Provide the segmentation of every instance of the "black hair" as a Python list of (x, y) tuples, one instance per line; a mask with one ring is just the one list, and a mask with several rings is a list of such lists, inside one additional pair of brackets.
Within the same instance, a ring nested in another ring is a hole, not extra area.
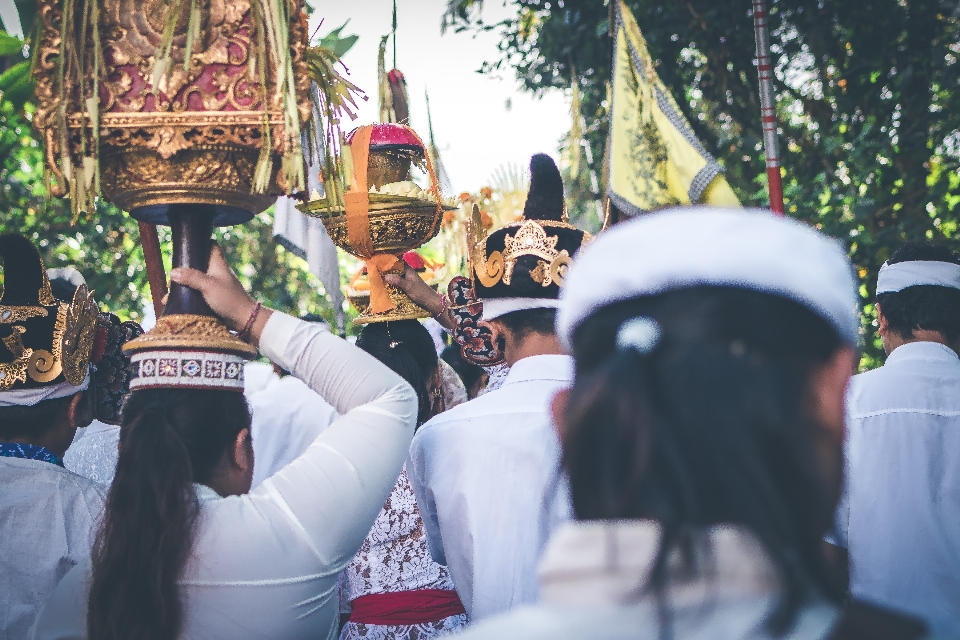
[[(806, 307), (781, 297), (736, 288), (698, 287), (615, 303), (596, 311), (577, 328), (573, 337), (576, 375), (562, 422), (564, 465), (569, 477), (577, 519), (652, 519), (662, 526), (661, 548), (648, 586), (662, 600), (669, 579), (666, 558), (678, 550), (689, 575), (709, 575), (695, 550), (706, 526), (725, 524), (743, 525), (762, 542), (779, 572), (783, 587), (779, 605), (768, 620), (771, 631), (779, 635), (790, 629), (800, 607), (815, 594), (840, 599), (821, 549), (821, 538), (830, 525), (838, 491), (826, 477), (814, 447), (827, 431), (808, 412), (809, 377), (816, 367), (824, 365), (843, 344), (835, 328)], [(659, 343), (645, 355), (636, 349), (617, 349), (617, 332), (626, 321), (642, 316), (654, 319), (661, 329)], [(840, 468), (839, 446), (835, 467)]]
[(555, 335), (556, 308), (538, 308), (534, 309), (515, 311), (495, 318), (516, 338), (522, 340), (531, 334), (550, 335)]
[[(947, 287), (922, 285), (907, 288), (897, 292), (882, 293), (877, 295), (877, 300), (891, 330), (905, 340), (913, 339), (915, 330), (926, 330), (940, 332), (949, 343), (960, 339), (960, 290)], [(911, 261), (933, 261), (960, 264), (960, 257), (945, 246), (928, 242), (914, 241), (905, 244), (892, 255), (888, 264)]]
[(464, 359), (462, 355), (460, 344), (451, 344), (444, 348), (441, 357), (458, 375), (466, 388), (469, 392), (480, 380), (484, 372), (483, 368)]
[[(71, 394), (64, 397), (41, 401), (31, 406), (12, 406), (0, 407), (0, 440), (7, 440), (19, 437), (34, 437), (41, 438), (47, 432), (62, 413), (67, 410), (75, 394)], [(81, 417), (86, 416), (92, 418), (92, 393), (88, 391), (82, 391), (81, 399), (77, 409), (77, 415)]]
[(426, 328), (417, 319), (366, 324), (357, 339), (356, 345), (377, 359), (406, 380), (416, 391), (419, 403), (418, 426), (430, 418), (432, 402), (427, 389), (427, 382), (437, 368), (439, 360), (433, 340)]
[(241, 431), (250, 427), (251, 418), (244, 395), (228, 390), (148, 389), (132, 392), (123, 409), (117, 470), (108, 495), (104, 517), (93, 550), (93, 574), (89, 597), (87, 623), (89, 640), (175, 640), (180, 634), (183, 612), (178, 580), (192, 549), (195, 522), (199, 507), (192, 483), (208, 483), (215, 479), (221, 462)]

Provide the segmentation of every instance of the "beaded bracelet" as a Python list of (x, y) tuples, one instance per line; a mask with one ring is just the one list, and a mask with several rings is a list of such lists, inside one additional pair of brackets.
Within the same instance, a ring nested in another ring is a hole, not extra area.
[(245, 326), (237, 335), (242, 340), (246, 340), (257, 318), (262, 307), (262, 302), (257, 302), (249, 317)]

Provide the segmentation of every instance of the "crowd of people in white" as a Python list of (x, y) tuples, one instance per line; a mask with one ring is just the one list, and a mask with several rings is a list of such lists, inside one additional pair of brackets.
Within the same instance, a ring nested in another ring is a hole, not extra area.
[[(306, 638), (417, 640), (445, 635), (480, 638), (679, 638), (904, 639), (960, 636), (960, 257), (938, 244), (910, 243), (888, 258), (875, 285), (878, 326), (888, 358), (881, 368), (856, 375), (860, 326), (858, 284), (840, 244), (811, 227), (761, 211), (678, 207), (618, 224), (593, 239), (568, 224), (536, 166), (524, 221), (488, 238), (488, 254), (528, 232), (572, 243), (573, 264), (548, 283), (537, 253), (515, 255), (511, 281), (479, 292), (486, 322), (509, 370), (479, 394), (473, 378), (464, 386), (416, 319), (367, 325), (352, 345), (322, 324), (256, 306), (215, 247), (207, 274), (180, 268), (170, 278), (199, 292), (228, 327), (238, 330), (253, 316), (248, 338), (271, 364), (248, 365), (246, 390), (140, 389), (129, 394), (119, 427), (90, 422), (83, 385), (65, 383), (24, 391), (0, 385), (0, 639)], [(447, 304), (410, 269), (390, 279), (455, 335)], [(16, 270), (7, 268), (6, 292), (14, 291)]]

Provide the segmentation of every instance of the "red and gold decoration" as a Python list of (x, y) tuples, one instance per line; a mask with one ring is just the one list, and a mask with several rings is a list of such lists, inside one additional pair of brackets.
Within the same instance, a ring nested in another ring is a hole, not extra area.
[[(300, 133), (315, 107), (326, 125), (337, 108), (329, 95), (310, 95), (311, 72), (331, 68), (327, 61), (308, 54), (308, 23), (301, 0), (39, 0), (36, 127), (44, 137), (51, 193), (70, 196), (76, 214), (95, 215), (95, 199), (102, 196), (144, 223), (172, 226), (174, 267), (208, 268), (212, 227), (243, 223), (272, 204), (278, 195), (304, 192), (305, 172)], [(137, 367), (130, 386), (226, 388), (242, 391), (242, 362), (257, 351), (225, 328), (196, 291), (174, 284), (157, 327), (125, 344)]]
[[(362, 313), (370, 306), (370, 281), (367, 271), (367, 267), (363, 266), (354, 273), (345, 289), (346, 297), (357, 312)], [(423, 280), (432, 287), (436, 287), (440, 284), (441, 278), (445, 265), (426, 258), (415, 251), (408, 251), (402, 257), (403, 261), (418, 273)]]
[[(430, 313), (416, 305), (400, 290), (386, 284), (383, 279), (385, 272), (403, 273), (402, 255), (419, 247), (438, 233), (444, 209), (456, 209), (456, 203), (443, 200), (431, 160), (420, 137), (408, 126), (385, 123), (360, 127), (349, 135), (343, 151), (344, 177), (349, 187), (344, 194), (342, 202), (332, 201), (328, 195), (338, 189), (325, 180), (326, 199), (318, 196), (299, 208), (306, 213), (320, 217), (335, 244), (364, 262), (369, 280), (369, 305), (356, 320), (358, 324), (430, 317)], [(410, 167), (415, 164), (425, 166), (430, 182), (429, 189), (422, 189), (410, 179)]]
[[(38, 107), (33, 123), (45, 138), (48, 168), (54, 195), (70, 195), (77, 210), (93, 211), (93, 197), (99, 194), (138, 218), (162, 223), (167, 206), (178, 203), (207, 204), (218, 207), (218, 224), (241, 222), (271, 205), (279, 195), (303, 189), (303, 165), (300, 147), (300, 124), (311, 115), (306, 57), (308, 34), (301, 0), (123, 0), (40, 0), (37, 78)], [(69, 24), (83, 25), (79, 30), (64, 28)]]

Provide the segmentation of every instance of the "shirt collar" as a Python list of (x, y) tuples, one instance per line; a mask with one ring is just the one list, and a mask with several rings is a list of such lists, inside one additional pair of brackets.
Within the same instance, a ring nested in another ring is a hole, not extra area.
[(572, 356), (556, 354), (531, 356), (517, 361), (511, 368), (504, 382), (504, 386), (515, 383), (538, 380), (549, 380), (572, 383), (574, 375), (574, 365)]
[[(568, 523), (560, 527), (550, 539), (539, 568), (542, 601), (551, 606), (619, 606), (642, 599), (660, 546), (661, 529), (656, 522), (640, 520), (622, 521), (583, 521)], [(710, 527), (704, 534), (704, 557), (710, 564), (709, 577), (687, 581), (676, 581), (671, 586), (671, 599), (694, 601), (715, 596), (769, 595), (777, 592), (779, 583), (776, 571), (761, 543), (744, 528), (726, 525)]]
[(949, 347), (940, 343), (924, 341), (917, 341), (903, 344), (897, 348), (887, 357), (886, 364), (910, 360), (933, 361), (956, 363), (960, 363), (960, 356)]
[(223, 498), (214, 490), (208, 486), (198, 483), (193, 483), (195, 494), (200, 504), (221, 499)]
[(50, 450), (44, 447), (36, 445), (19, 443), (3, 442), (0, 445), (0, 457), (9, 457), (43, 461), (51, 463), (63, 468), (64, 466), (62, 459)]

